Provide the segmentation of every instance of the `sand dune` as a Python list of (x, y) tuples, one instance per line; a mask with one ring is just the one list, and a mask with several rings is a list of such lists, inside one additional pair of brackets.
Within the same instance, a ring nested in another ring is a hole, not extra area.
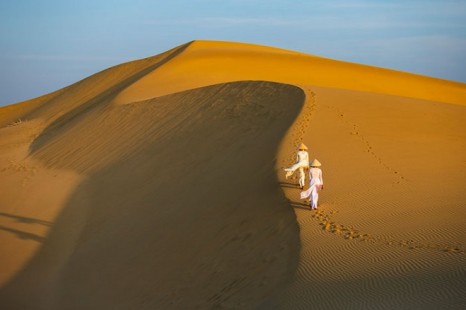
[[(324, 309), (348, 308), (365, 309), (460, 309), (465, 301), (464, 292), (465, 286), (464, 227), (466, 196), (460, 184), (466, 184), (465, 170), (466, 138), (465, 130), (466, 118), (464, 107), (428, 101), (328, 88), (312, 87), (315, 97), (309, 104), (308, 112), (295, 122), (293, 134), (282, 142), (287, 145), (295, 145), (300, 138), (312, 146), (311, 153), (323, 162), (325, 186), (320, 211), (312, 213), (297, 201), (298, 190), (292, 186), (283, 188), (295, 209), (301, 229), (301, 255), (296, 277), (292, 285), (272, 303), (287, 309), (306, 309), (315, 304)], [(289, 163), (291, 152), (283, 147), (279, 157), (282, 166)], [(280, 175), (281, 182), (288, 182)]]
[[(159, 55), (113, 67), (48, 95), (0, 109), (0, 308), (9, 309), (190, 309), (194, 308), (263, 309), (415, 309), (462, 308), (466, 305), (464, 211), (466, 175), (466, 85), (459, 83), (339, 61), (268, 47), (226, 42), (194, 41)], [(297, 199), (299, 192), (293, 180), (285, 180), (282, 169), (293, 162), (295, 147), (302, 141), (310, 147), (310, 155), (323, 163), (325, 186), (318, 211), (312, 211)]]
[(168, 65), (146, 75), (137, 82), (119, 93), (114, 102), (120, 104), (145, 99), (211, 84), (221, 83), (240, 80), (264, 80), (297, 85), (309, 85), (329, 87), (380, 93), (459, 104), (464, 104), (465, 93), (464, 84), (390, 70), (362, 65), (343, 62), (290, 51), (254, 45), (225, 42), (194, 41), (187, 46), (181, 57), (174, 58)]

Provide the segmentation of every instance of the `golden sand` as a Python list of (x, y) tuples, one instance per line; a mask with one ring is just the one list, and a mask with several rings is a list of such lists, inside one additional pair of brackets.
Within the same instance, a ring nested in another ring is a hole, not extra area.
[[(226, 42), (194, 41), (159, 55), (109, 68), (57, 92), (0, 109), (0, 309), (190, 309), (194, 308), (263, 309), (383, 309), (452, 308), (465, 306), (465, 225), (466, 143), (466, 85), (397, 71), (349, 63), (263, 46)], [(312, 211), (302, 202), (294, 179), (285, 180), (282, 168), (293, 163), (295, 150), (302, 141), (309, 147), (310, 156), (321, 161), (325, 184), (318, 211)]]

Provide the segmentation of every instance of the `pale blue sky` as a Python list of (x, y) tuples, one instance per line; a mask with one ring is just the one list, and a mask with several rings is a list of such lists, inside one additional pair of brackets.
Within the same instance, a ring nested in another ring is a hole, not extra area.
[(36, 97), (59, 89), (109, 67), (128, 61), (151, 56), (195, 39), (220, 40), (254, 43), (299, 51), (335, 59), (406, 71), (466, 83), (466, 0), (260, 0), (75, 0), (0, 0), (0, 106)]

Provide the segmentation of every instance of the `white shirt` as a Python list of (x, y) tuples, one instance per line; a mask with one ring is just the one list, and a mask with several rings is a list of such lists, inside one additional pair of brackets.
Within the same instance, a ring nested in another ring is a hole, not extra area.
[(322, 170), (319, 168), (315, 167), (311, 167), (309, 171), (309, 176), (312, 184), (313, 179), (316, 185), (317, 184), (323, 185)]
[(307, 151), (301, 150), (299, 152), (298, 150), (297, 157), (297, 162), (305, 162), (307, 165), (309, 162), (309, 156)]

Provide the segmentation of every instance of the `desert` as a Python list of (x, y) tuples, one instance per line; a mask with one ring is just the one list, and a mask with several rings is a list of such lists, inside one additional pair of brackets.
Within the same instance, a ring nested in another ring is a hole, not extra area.
[[(466, 84), (393, 70), (339, 61), (278, 48), (244, 43), (198, 40), (181, 45), (158, 55), (117, 65), (47, 95), (0, 108), (0, 309), (463, 309), (466, 305), (465, 211), (466, 191)], [(307, 202), (300, 199), (296, 176), (286, 180), (283, 168), (293, 163), (299, 143), (309, 146), (309, 156), (320, 160), (326, 187), (320, 192), (318, 210), (311, 210)]]

